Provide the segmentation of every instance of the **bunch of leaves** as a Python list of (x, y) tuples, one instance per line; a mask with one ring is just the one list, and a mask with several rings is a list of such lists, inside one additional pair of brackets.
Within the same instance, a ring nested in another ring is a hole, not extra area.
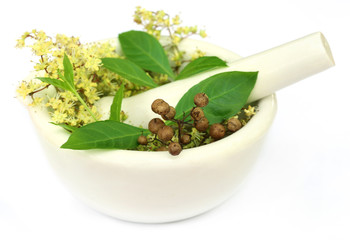
[(139, 31), (130, 31), (119, 34), (119, 39), (122, 50), (125, 56), (125, 59), (117, 58), (102, 58), (102, 62), (104, 67), (136, 84), (147, 86), (153, 88), (159, 85), (151, 78), (149, 73), (158, 73), (166, 75), (172, 81), (187, 78), (200, 73), (217, 68), (227, 66), (226, 62), (219, 58), (214, 56), (205, 56), (198, 58), (187, 65), (184, 68), (178, 75), (172, 70), (169, 60), (166, 55), (166, 52), (157, 39), (145, 32)]
[[(178, 119), (177, 118), (171, 126), (174, 130), (174, 135), (170, 141), (165, 142), (157, 135), (159, 134), (151, 133), (145, 136), (146, 142), (140, 143), (140, 136), (138, 140), (139, 144), (137, 147), (137, 150), (142, 151), (169, 151), (169, 145), (172, 141), (180, 144), (182, 149), (187, 149), (202, 146), (213, 142), (216, 140), (210, 135), (209, 124), (208, 129), (203, 131), (198, 129), (193, 119), (190, 120)], [(232, 117), (221, 122), (221, 123), (226, 129), (224, 138), (225, 137), (229, 136), (243, 126), (245, 126), (256, 113), (257, 106), (246, 105), (236, 114)], [(237, 119), (240, 123), (240, 125), (236, 125), (237, 130), (233, 131), (229, 126), (229, 121), (233, 118)], [(184, 134), (187, 135), (187, 140), (181, 139)]]

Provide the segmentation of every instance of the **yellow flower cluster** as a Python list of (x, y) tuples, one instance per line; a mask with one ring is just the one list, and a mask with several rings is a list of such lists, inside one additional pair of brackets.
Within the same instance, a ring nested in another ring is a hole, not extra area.
[(24, 82), (24, 81), (18, 86), (17, 91), (17, 92), (21, 97), (22, 95), (23, 99), (29, 95), (30, 95), (36, 91), (36, 90), (44, 88), (47, 84), (40, 82), (34, 81), (28, 82)]
[(171, 42), (168, 46), (163, 46), (167, 51), (168, 55), (173, 62), (175, 68), (181, 66), (184, 61), (184, 51), (179, 51), (178, 46), (181, 41), (186, 38), (192, 35), (198, 35), (205, 39), (207, 35), (204, 29), (199, 30), (197, 26), (186, 27), (180, 26), (181, 22), (179, 14), (172, 18), (166, 13), (163, 11), (159, 11), (153, 12), (137, 6), (134, 16), (134, 21), (138, 24), (143, 26), (145, 31), (154, 36), (159, 40), (163, 31), (167, 31), (170, 38)]
[[(101, 67), (101, 58), (108, 57), (119, 57), (111, 43), (107, 42), (99, 42), (85, 45), (81, 44), (79, 38), (73, 37), (68, 37), (62, 34), (57, 34), (55, 38), (49, 37), (42, 31), (33, 30), (23, 34), (21, 38), (17, 40), (17, 48), (29, 47), (38, 59), (34, 67), (36, 71), (41, 72), (44, 77), (57, 78), (59, 72), (63, 73), (63, 61), (64, 53), (66, 53), (72, 63), (74, 70), (74, 74), (75, 86), (78, 92), (87, 104), (91, 107), (94, 114), (98, 117), (97, 109), (92, 105), (103, 96), (112, 95), (117, 91), (123, 82), (125, 85), (125, 97), (133, 95), (147, 88), (138, 86), (122, 78), (118, 75)], [(71, 92), (61, 89), (57, 89), (57, 95), (49, 99), (44, 99), (41, 97), (34, 97), (31, 105), (36, 105), (44, 102), (50, 110), (52, 114), (52, 121), (56, 123), (64, 123), (69, 125), (78, 127), (94, 121), (92, 117), (83, 107), (76, 97)], [(47, 84), (35, 81), (21, 83), (17, 90), (20, 96), (24, 97), (29, 96), (33, 97), (33, 93), (45, 88)]]
[[(63, 58), (66, 53), (73, 66), (75, 86), (82, 99), (87, 103), (97, 118), (101, 117), (94, 106), (95, 102), (104, 96), (113, 95), (124, 83), (124, 97), (128, 97), (149, 89), (146, 87), (142, 87), (135, 84), (106, 69), (101, 67), (101, 58), (110, 57), (119, 57), (115, 50), (115, 46), (108, 42), (99, 42), (88, 44), (82, 44), (78, 37), (68, 37), (62, 34), (58, 34), (54, 37), (47, 36), (44, 31), (33, 30), (24, 34), (17, 41), (16, 47), (20, 48), (29, 47), (37, 58), (34, 68), (40, 76), (58, 79), (58, 75), (64, 71), (63, 64)], [(138, 24), (143, 25), (145, 31), (153, 35), (159, 39), (163, 30), (167, 31), (170, 38), (170, 43), (163, 47), (167, 53), (174, 71), (177, 71), (184, 62), (193, 60), (204, 55), (199, 49), (192, 55), (190, 59), (185, 60), (184, 57), (185, 52), (179, 50), (178, 45), (184, 39), (192, 35), (206, 36), (205, 30), (199, 30), (197, 26), (189, 27), (180, 26), (181, 21), (178, 15), (172, 18), (163, 11), (152, 12), (137, 6), (134, 17), (134, 21)], [(25, 97), (29, 96), (32, 97), (32, 105), (44, 104), (50, 111), (52, 115), (52, 121), (57, 124), (62, 123), (77, 127), (82, 126), (93, 121), (92, 117), (81, 104), (75, 95), (68, 91), (61, 89), (56, 89), (56, 96), (49, 98), (34, 94), (47, 88), (48, 84), (37, 81), (21, 82), (17, 90), (20, 96)], [(164, 74), (154, 73), (148, 73), (159, 86), (169, 82), (168, 76)], [(126, 116), (124, 112), (121, 117), (125, 120)]]

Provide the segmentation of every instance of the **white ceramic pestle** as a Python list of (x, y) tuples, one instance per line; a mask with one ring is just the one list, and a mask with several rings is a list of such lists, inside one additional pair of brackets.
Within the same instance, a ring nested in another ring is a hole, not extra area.
[[(188, 39), (181, 44), (181, 49), (190, 52), (198, 47), (209, 55), (217, 56), (229, 62), (229, 67), (197, 75), (188, 79), (178, 81), (123, 100), (123, 109), (129, 116), (128, 121), (137, 126), (141, 124), (145, 126), (154, 115), (149, 107), (154, 99), (161, 98), (175, 106), (180, 97), (193, 85), (214, 74), (225, 71), (259, 71), (258, 80), (249, 101), (258, 100), (259, 111), (244, 127), (235, 133), (219, 141), (203, 146), (182, 151), (180, 155), (175, 157), (166, 152), (144, 152), (128, 150), (74, 150), (60, 149), (61, 145), (68, 139), (69, 135), (66, 131), (49, 123), (51, 118), (45, 107), (30, 107), (29, 111), (51, 165), (56, 173), (73, 195), (96, 210), (111, 216), (130, 221), (152, 223), (170, 222), (188, 218), (202, 213), (217, 206), (231, 196), (249, 173), (251, 168), (259, 157), (260, 150), (264, 142), (264, 137), (272, 123), (276, 112), (276, 100), (273, 93), (279, 89), (334, 65), (330, 50), (322, 34), (316, 33), (250, 57), (242, 59), (234, 53), (208, 43)], [(112, 98), (106, 97), (99, 101), (100, 109), (107, 119)]]
[[(184, 93), (194, 85), (203, 80), (217, 73), (229, 71), (259, 71), (257, 82), (247, 102), (252, 102), (267, 96), (289, 85), (334, 66), (334, 61), (328, 44), (322, 33), (317, 32), (263, 52), (244, 58), (229, 63), (227, 67), (212, 71), (207, 72), (182, 80), (176, 81), (123, 100), (122, 109), (126, 109), (128, 116), (127, 122), (137, 126), (141, 125), (147, 127), (148, 120), (156, 116), (151, 110), (150, 106), (153, 101), (158, 98), (162, 98), (171, 105), (175, 106)], [(108, 109), (112, 102), (113, 97), (105, 97), (97, 105), (101, 111), (105, 113), (104, 118), (108, 118), (109, 114)]]

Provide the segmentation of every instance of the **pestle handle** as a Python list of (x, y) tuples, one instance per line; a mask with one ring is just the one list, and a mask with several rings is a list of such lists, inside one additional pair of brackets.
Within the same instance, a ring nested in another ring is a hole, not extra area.
[(330, 48), (325, 38), (322, 33), (318, 32), (265, 51), (236, 61), (230, 64), (228, 70), (226, 67), (225, 71), (259, 71), (257, 82), (248, 100), (250, 102), (260, 99), (273, 93), (287, 86), (332, 67), (335, 64), (332, 55)]
[[(148, 122), (143, 121), (142, 119), (152, 119), (155, 115), (149, 107), (156, 98), (161, 98), (167, 101), (170, 105), (175, 106), (182, 96), (194, 85), (209, 77), (218, 73), (230, 71), (259, 71), (257, 82), (247, 102), (252, 102), (260, 99), (296, 82), (334, 66), (334, 61), (330, 49), (326, 40), (321, 33), (314, 33), (304, 37), (271, 49), (245, 58), (242, 58), (230, 63), (228, 67), (202, 73), (186, 79), (173, 82), (150, 90), (145, 92), (123, 100), (122, 107), (129, 115), (127, 122), (137, 126), (141, 125), (146, 127)], [(103, 117), (107, 119), (109, 115), (109, 110), (113, 97), (105, 97), (98, 101), (96, 105)]]

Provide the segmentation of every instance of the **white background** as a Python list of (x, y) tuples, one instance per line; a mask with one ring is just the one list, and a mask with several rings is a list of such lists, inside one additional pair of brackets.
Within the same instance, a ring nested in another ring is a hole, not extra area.
[[(0, 2), (1, 49), (0, 54), (1, 103), (0, 160), (0, 239), (68, 239), (186, 239), (308, 239), (350, 239), (350, 113), (349, 102), (350, 79), (349, 75), (350, 33), (350, 4), (349, 0), (237, 1), (132, 1), (73, 1), (40, 1), (36, 0), (20, 1), (13, 0)], [(317, 31), (322, 31), (330, 43), (337, 66), (277, 93), (279, 109), (260, 159), (246, 181), (233, 197), (212, 211), (188, 220), (169, 224), (135, 224), (107, 217), (94, 211), (75, 200), (54, 175), (43, 153), (25, 108), (14, 97), (15, 86), (25, 77), (32, 68), (30, 51), (14, 49), (15, 41), (24, 32), (35, 28), (44, 30), (50, 35), (61, 33), (80, 37), (83, 43), (117, 36), (120, 32), (139, 28), (132, 21), (132, 15), (136, 5), (141, 5), (151, 10), (163, 9), (173, 15), (180, 12), (184, 25), (197, 25), (206, 29), (208, 34), (207, 41), (222, 46), (244, 57)]]

